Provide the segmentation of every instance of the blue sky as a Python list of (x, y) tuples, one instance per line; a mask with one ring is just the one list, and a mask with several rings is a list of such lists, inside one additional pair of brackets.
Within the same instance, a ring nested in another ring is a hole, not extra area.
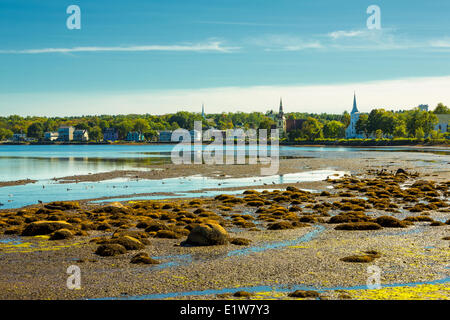
[[(361, 108), (384, 106), (394, 109), (409, 107), (422, 103), (450, 102), (446, 87), (450, 81), (450, 2), (446, 0), (423, 1), (305, 0), (208, 0), (120, 1), (0, 0), (0, 115), (16, 114), (29, 115), (62, 115), (127, 113), (131, 112), (157, 114), (185, 109), (195, 111), (205, 102), (208, 112), (235, 111), (265, 111), (276, 106), (280, 96), (284, 96), (287, 111), (341, 112), (351, 107), (353, 90), (357, 91)], [(81, 30), (68, 30), (66, 26), (66, 8), (73, 3), (81, 8)], [(374, 3), (381, 8), (381, 30), (367, 30), (367, 7)]]

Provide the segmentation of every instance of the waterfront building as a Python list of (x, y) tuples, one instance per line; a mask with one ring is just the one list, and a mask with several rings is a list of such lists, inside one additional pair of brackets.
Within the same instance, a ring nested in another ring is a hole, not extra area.
[(159, 134), (159, 141), (162, 142), (171, 142), (172, 135), (172, 131), (166, 130), (164, 131), (160, 131)]
[(203, 141), (212, 141), (216, 139), (222, 139), (222, 141), (225, 141), (226, 137), (226, 130), (221, 130), (214, 128), (210, 128), (210, 129), (205, 131), (203, 134)]
[(128, 132), (126, 139), (126, 141), (133, 142), (141, 142), (145, 141), (145, 138), (143, 134), (139, 132), (135, 131), (131, 132)]
[(427, 111), (427, 113), (429, 109), (429, 105), (422, 104), (418, 106), (419, 110), (423, 111)]
[(89, 140), (89, 138), (88, 131), (84, 129), (78, 129), (80, 130), (75, 130), (73, 134), (73, 139), (74, 141), (85, 142)]
[(202, 132), (200, 131), (194, 130), (190, 130), (189, 132), (191, 137), (191, 141), (194, 142), (202, 141)]
[(58, 140), (59, 134), (58, 132), (45, 132), (44, 135), (44, 140), (47, 141), (54, 141)]
[(118, 140), (119, 138), (119, 132), (117, 128), (105, 128), (103, 132), (103, 140), (106, 141), (113, 141), (113, 142)]
[(287, 119), (286, 122), (286, 132), (290, 132), (296, 130), (302, 129), (303, 123), (307, 120), (305, 119)]
[(73, 135), (75, 130), (74, 127), (70, 126), (61, 126), (58, 130), (58, 141), (72, 141), (73, 139)]
[(441, 133), (445, 133), (449, 132), (449, 126), (450, 118), (450, 114), (436, 114), (437, 118), (438, 118), (438, 122), (435, 126), (434, 130), (435, 130)]
[(27, 139), (26, 134), (20, 133), (15, 133), (14, 135), (13, 133), (12, 141), (17, 142), (21, 141), (25, 141)]

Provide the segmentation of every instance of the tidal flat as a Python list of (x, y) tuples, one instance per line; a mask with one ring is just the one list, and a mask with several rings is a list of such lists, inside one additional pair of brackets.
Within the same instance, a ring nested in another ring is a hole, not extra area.
[[(449, 201), (450, 174), (449, 155), (364, 152), (353, 157), (339, 156), (280, 160), (280, 175), (329, 170), (320, 179), (308, 180), (303, 179), (264, 181), (258, 175), (260, 165), (209, 166), (199, 165), (174, 166), (169, 164), (150, 166), (158, 180), (200, 174), (220, 180), (248, 178), (238, 185), (205, 186), (205, 190), (215, 193), (169, 197), (164, 193), (149, 201), (142, 192), (133, 200), (130, 193), (116, 199), (114, 195), (96, 196), (70, 200), (58, 198), (30, 205), (0, 210), (0, 299), (450, 299), (450, 206)], [(68, 267), (73, 265), (80, 267), (81, 285), (80, 289), (67, 289)], [(368, 287), (373, 279), (373, 270), (380, 270), (379, 288)], [(160, 190), (148, 190), (149, 197)]]

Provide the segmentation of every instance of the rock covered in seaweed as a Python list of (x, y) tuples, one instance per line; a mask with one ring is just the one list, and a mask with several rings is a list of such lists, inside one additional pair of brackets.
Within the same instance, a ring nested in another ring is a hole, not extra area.
[(201, 224), (193, 228), (189, 234), (187, 240), (182, 243), (184, 244), (202, 246), (219, 245), (223, 245), (228, 243), (228, 233), (223, 227), (218, 224), (212, 222), (208, 223)]

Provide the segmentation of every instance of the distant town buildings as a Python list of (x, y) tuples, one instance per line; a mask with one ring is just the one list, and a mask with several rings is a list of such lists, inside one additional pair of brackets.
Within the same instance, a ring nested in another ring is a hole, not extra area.
[(436, 115), (438, 119), (438, 124), (436, 124), (434, 130), (438, 131), (436, 132), (444, 133), (449, 132), (449, 128), (450, 114), (436, 114)]
[(217, 139), (222, 139), (222, 141), (225, 141), (226, 137), (226, 130), (221, 130), (214, 128), (212, 128), (204, 132), (203, 137), (203, 141), (213, 141)]
[(171, 142), (172, 135), (172, 131), (167, 131), (167, 130), (165, 131), (160, 131), (159, 134), (159, 141), (162, 142)]
[(20, 133), (15, 133), (14, 135), (13, 133), (12, 141), (17, 142), (19, 142), (26, 141), (27, 137), (26, 134)]
[(202, 132), (200, 131), (194, 130), (190, 130), (189, 132), (191, 137), (191, 141), (195, 142), (202, 141)]
[(423, 111), (427, 111), (427, 113), (429, 109), (429, 105), (422, 104), (418, 106), (419, 110)]
[(106, 128), (103, 132), (103, 140), (106, 141), (111, 141), (113, 142), (118, 140), (119, 138), (119, 133), (118, 129), (114, 128)]
[(44, 135), (44, 140), (47, 141), (54, 141), (58, 140), (59, 134), (58, 132), (45, 132)]
[(286, 122), (286, 132), (290, 132), (296, 130), (302, 129), (303, 125), (303, 123), (307, 120), (305, 119), (287, 119)]
[(128, 132), (126, 139), (126, 141), (131, 142), (141, 142), (145, 141), (145, 138), (143, 134), (139, 132), (135, 131), (131, 132)]
[(359, 118), (362, 113), (360, 113), (357, 107), (356, 97), (356, 93), (354, 93), (353, 107), (350, 116), (351, 116), (349, 125), (346, 129), (345, 134), (347, 139), (351, 139), (364, 138), (363, 134), (362, 133), (358, 133), (356, 129), (356, 123), (358, 122)]
[(58, 130), (58, 141), (64, 141), (66, 142), (71, 141), (73, 140), (73, 136), (75, 129), (74, 127), (70, 126), (61, 126)]
[(88, 131), (84, 129), (78, 129), (80, 130), (75, 130), (73, 134), (73, 140), (76, 141), (81, 142), (85, 142), (89, 141), (89, 138)]
[(286, 118), (284, 113), (282, 100), (280, 97), (280, 101), (279, 112), (276, 114), (272, 111), (266, 114), (270, 118), (275, 121), (275, 125), (272, 126), (271, 129), (278, 129), (281, 137), (285, 136), (288, 133), (292, 131), (302, 129), (303, 123), (307, 120), (305, 119), (288, 119)]

